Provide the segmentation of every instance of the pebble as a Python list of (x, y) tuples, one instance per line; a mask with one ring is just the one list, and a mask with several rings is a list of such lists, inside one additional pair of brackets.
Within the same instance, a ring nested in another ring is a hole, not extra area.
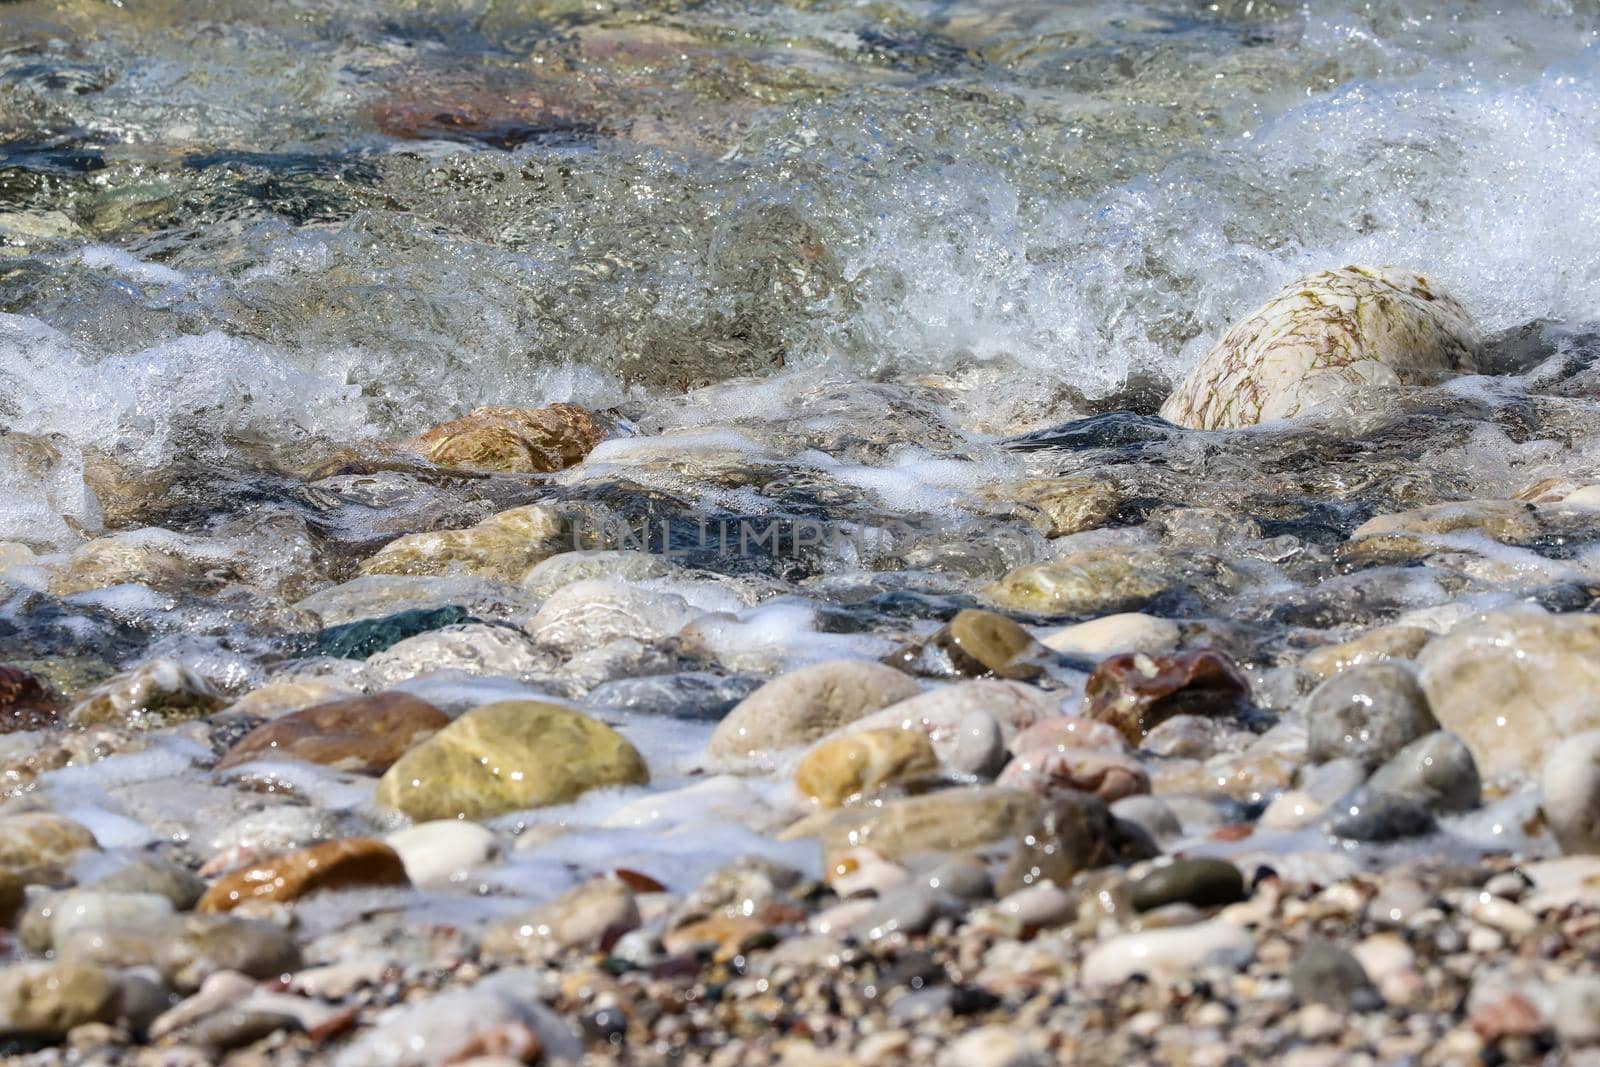
[(198, 912), (225, 912), (246, 904), (289, 903), (315, 892), (370, 886), (399, 886), (409, 884), (399, 855), (385, 843), (374, 839), (355, 838), (329, 842), (261, 860), (214, 883), (195, 907)]
[(1119, 613), (1048, 631), (1040, 636), (1039, 641), (1052, 650), (1062, 654), (1101, 658), (1121, 653), (1140, 652), (1152, 655), (1169, 654), (1177, 648), (1181, 637), (1179, 627), (1172, 621), (1140, 613)]
[(1428, 809), (1416, 801), (1405, 797), (1372, 791), (1368, 786), (1334, 804), (1327, 825), (1328, 832), (1337, 837), (1358, 841), (1385, 842), (1430, 834), (1437, 829), (1437, 824)]
[(58, 868), (69, 863), (82, 852), (100, 850), (95, 837), (86, 827), (66, 817), (46, 812), (26, 812), (10, 815), (0, 814), (0, 867), (18, 871)]
[(1571, 854), (1600, 854), (1600, 730), (1591, 730), (1566, 739), (1553, 747), (1545, 760), (1540, 777), (1542, 793), (1542, 810), (1552, 832), (1564, 852)]
[(1163, 798), (1146, 795), (1123, 797), (1110, 805), (1110, 812), (1119, 819), (1136, 825), (1157, 842), (1165, 842), (1177, 837), (1182, 833), (1182, 826), (1171, 805)]
[(453, 671), (481, 677), (525, 678), (541, 674), (554, 664), (532, 640), (517, 630), (508, 627), (477, 623), (446, 627), (406, 639), (366, 659), (366, 673), (373, 686), (386, 689), (421, 675), (445, 671)]
[(500, 853), (500, 842), (493, 832), (475, 823), (459, 820), (434, 820), (398, 830), (386, 836), (383, 841), (399, 856), (411, 884), (424, 887), (444, 886), (461, 879), (471, 870), (488, 862)]
[(618, 878), (602, 877), (582, 883), (546, 904), (491, 924), (483, 936), (483, 952), (491, 957), (511, 957), (532, 961), (551, 958), (563, 951), (577, 947), (594, 949), (608, 932), (621, 934), (640, 925), (641, 916), (633, 891)]
[(1162, 405), (1160, 417), (1183, 427), (1211, 430), (1236, 428), (1293, 417), (1375, 383), (1427, 384), (1457, 372), (1473, 373), (1480, 338), (1462, 305), (1431, 287), (1425, 277), (1396, 269), (1353, 266), (1311, 274), (1289, 284), (1260, 308), (1234, 325)]
[(1119, 985), (1135, 975), (1144, 975), (1156, 982), (1166, 983), (1206, 963), (1219, 962), (1229, 966), (1237, 966), (1249, 958), (1255, 950), (1255, 940), (1247, 929), (1226, 921), (1213, 920), (1190, 925), (1119, 935), (1099, 941), (1089, 952), (1082, 965), (1082, 979), (1087, 986)]
[(625, 637), (647, 643), (673, 636), (704, 612), (694, 608), (680, 595), (605, 579), (575, 581), (552, 593), (523, 630), (538, 643), (571, 653), (600, 646)]
[(40, 899), (24, 918), (17, 930), (23, 946), (33, 953), (44, 954), (78, 930), (125, 926), (139, 927), (151, 922), (158, 922), (174, 914), (173, 904), (167, 897), (152, 893), (129, 893), (107, 892), (90, 889), (76, 889), (48, 895)]
[(1038, 677), (1053, 657), (1030, 633), (1015, 621), (992, 612), (976, 609), (964, 609), (956, 614), (932, 639), (932, 643), (948, 653), (952, 664), (960, 673), (970, 676), (990, 676), (1007, 679), (1026, 680)]
[(1432, 631), (1418, 626), (1397, 624), (1375, 628), (1354, 639), (1308, 652), (1299, 663), (1300, 668), (1316, 678), (1324, 679), (1350, 667), (1396, 659), (1412, 660), (1435, 635)]
[(1600, 1043), (1600, 978), (1589, 976), (1572, 976), (1557, 983), (1553, 991), (1550, 1021), (1555, 1031), (1563, 1041), (1576, 1045)]
[(927, 735), (943, 766), (954, 773), (993, 776), (1005, 761), (1007, 747), (1019, 734), (1035, 724), (1060, 715), (1061, 697), (1016, 681), (981, 679), (939, 686), (864, 716), (836, 733), (865, 729), (914, 729)]
[(1046, 880), (1065, 887), (1079, 871), (1152, 857), (1156, 852), (1154, 845), (1136, 826), (1115, 820), (1103, 802), (1089, 794), (1066, 792), (1052, 796), (1018, 835), (1017, 847), (995, 887), (1003, 895)]
[(984, 591), (988, 601), (1000, 608), (1046, 616), (1076, 616), (1097, 615), (1139, 608), (1175, 582), (1164, 573), (1173, 563), (1156, 550), (1095, 548), (1075, 552), (1049, 562), (1028, 564), (1010, 572)]
[(1092, 794), (1109, 803), (1129, 796), (1150, 792), (1150, 778), (1144, 768), (1130, 756), (1114, 751), (1053, 746), (1021, 750), (1004, 768), (995, 781), (1000, 785), (1029, 790), (1045, 796), (1063, 788)]
[(829, 857), (858, 846), (870, 847), (889, 860), (900, 860), (931, 852), (961, 852), (1020, 834), (1044, 805), (1034, 794), (991, 786), (972, 786), (910, 797), (887, 799), (879, 806), (861, 810), (848, 808), (823, 814), (819, 821), (804, 820), (780, 834), (782, 841), (820, 835)]
[(995, 909), (999, 914), (1013, 918), (1026, 927), (1044, 929), (1065, 924), (1077, 916), (1078, 898), (1048, 880), (1021, 888), (1004, 897), (996, 904)]
[(606, 725), (560, 705), (531, 701), (504, 701), (475, 708), (406, 754), (380, 779), (376, 800), (419, 821), (459, 817), (479, 819), (511, 811), (567, 802), (595, 788), (646, 783), (650, 778), (643, 759), (629, 741)]
[(1367, 784), (1371, 790), (1411, 800), (1436, 813), (1449, 814), (1471, 810), (1480, 804), (1482, 789), (1477, 766), (1470, 751), (1459, 737), (1446, 731), (1435, 731), (1409, 744), (1375, 772)]
[(1466, 742), (1480, 772), (1491, 778), (1514, 773), (1536, 774), (1556, 741), (1600, 728), (1600, 705), (1587, 697), (1600, 686), (1600, 616), (1577, 614), (1553, 616), (1534, 609), (1490, 613), (1431, 642), (1419, 655), (1420, 679), (1438, 722)]
[(771, 765), (774, 753), (817, 741), (835, 729), (861, 720), (864, 716), (916, 695), (921, 689), (911, 677), (882, 664), (839, 659), (801, 668), (774, 679), (740, 702), (715, 728), (707, 748), (708, 761), (718, 769), (739, 770)]
[(1216, 650), (1205, 649), (1156, 658), (1144, 653), (1126, 653), (1104, 659), (1090, 676), (1085, 689), (1085, 707), (1092, 718), (1114, 725), (1131, 745), (1139, 745), (1150, 731), (1169, 718), (1184, 714), (1214, 717), (1233, 715), (1249, 702), (1249, 684), (1230, 659)]
[(449, 718), (434, 705), (405, 693), (393, 692), (356, 697), (307, 707), (262, 724), (235, 743), (217, 764), (218, 771), (260, 759), (289, 759), (319, 764), (354, 773), (377, 775), (385, 771), (408, 750), (449, 724)]
[(1029, 1040), (1009, 1026), (991, 1025), (977, 1028), (953, 1040), (938, 1057), (938, 1067), (1043, 1067), (1051, 1061), (1032, 1046)]
[(1412, 742), (1438, 728), (1412, 667), (1395, 661), (1349, 667), (1321, 683), (1305, 700), (1303, 712), (1308, 726), (1308, 756), (1318, 762), (1348, 757), (1357, 760), (1373, 770)]
[(1341, 1009), (1352, 1007), (1372, 988), (1369, 977), (1359, 960), (1349, 952), (1327, 942), (1314, 940), (1297, 947), (1290, 973), (1290, 982), (1296, 1001), (1302, 1005), (1322, 1004)]
[(0, 969), (0, 1035), (30, 1035), (59, 1039), (74, 1027), (89, 1023), (113, 1021), (117, 1011), (118, 990), (112, 975), (99, 967), (75, 962), (14, 962)]
[(58, 699), (44, 680), (28, 672), (0, 664), (0, 735), (17, 731), (46, 729), (58, 722)]
[(1249, 896), (1242, 874), (1234, 864), (1225, 860), (1209, 858), (1178, 859), (1157, 867), (1134, 882), (1130, 888), (1130, 900), (1139, 911), (1148, 911), (1174, 903), (1186, 903), (1199, 907), (1217, 907), (1242, 901)]
[(513, 970), (501, 972), (471, 988), (446, 992), (398, 1007), (380, 1017), (376, 1026), (332, 1058), (333, 1067), (431, 1067), (463, 1060), (502, 1044), (520, 1045), (524, 1053), (552, 1066), (576, 1064), (582, 1055), (581, 1039), (574, 1029), (532, 998), (540, 983), (538, 974)]
[(803, 795), (824, 807), (837, 807), (854, 797), (872, 793), (894, 784), (935, 775), (939, 770), (939, 761), (928, 738), (916, 730), (881, 729), (860, 731), (822, 742), (805, 756), (796, 771), (795, 785)]
[(554, 509), (536, 503), (502, 512), (465, 529), (406, 534), (389, 543), (361, 564), (362, 575), (406, 575), (473, 576), (515, 583), (534, 565), (565, 547), (563, 517)]
[(154, 659), (136, 668), (118, 674), (92, 689), (74, 704), (66, 717), (77, 726), (109, 725), (144, 728), (206, 715), (223, 707), (227, 701), (210, 682), (179, 662), (168, 659)]

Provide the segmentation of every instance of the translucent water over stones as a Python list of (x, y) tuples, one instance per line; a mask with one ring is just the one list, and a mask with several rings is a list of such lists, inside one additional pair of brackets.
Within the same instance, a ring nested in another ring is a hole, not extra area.
[(1195, 429), (1229, 429), (1293, 417), (1365, 386), (1432, 384), (1454, 373), (1474, 373), (1478, 335), (1464, 307), (1433, 289), (1425, 277), (1393, 269), (1352, 267), (1310, 275), (1291, 284), (1255, 313), (1236, 324), (1161, 407), (1163, 418)]

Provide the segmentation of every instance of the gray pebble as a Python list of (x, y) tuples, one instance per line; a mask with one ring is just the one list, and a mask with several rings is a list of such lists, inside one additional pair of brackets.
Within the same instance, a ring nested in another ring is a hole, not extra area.
[(1352, 954), (1330, 943), (1314, 940), (1297, 949), (1290, 974), (1291, 989), (1300, 1005), (1323, 1004), (1342, 1009), (1368, 1004), (1373, 998), (1373, 990), (1363, 966)]
[(1409, 744), (1378, 769), (1367, 785), (1372, 790), (1410, 799), (1435, 812), (1448, 813), (1467, 811), (1479, 805), (1481, 798), (1481, 781), (1475, 761), (1465, 743), (1454, 734), (1446, 731), (1435, 731)]
[(1323, 761), (1347, 757), (1357, 760), (1370, 769), (1379, 766), (1412, 741), (1438, 728), (1426, 697), (1411, 668), (1404, 663), (1389, 661), (1351, 667), (1322, 682), (1306, 699), (1304, 711), (1308, 729), (1308, 755), (1312, 760)]
[(1176, 903), (1185, 903), (1202, 908), (1231, 904), (1245, 899), (1248, 895), (1242, 874), (1234, 864), (1225, 860), (1213, 858), (1179, 859), (1158, 867), (1132, 884), (1130, 892), (1132, 903), (1141, 912)]
[(1431, 813), (1415, 800), (1380, 792), (1364, 787), (1334, 805), (1332, 817), (1327, 825), (1328, 832), (1337, 837), (1349, 840), (1376, 842), (1394, 841), (1431, 834), (1438, 827)]

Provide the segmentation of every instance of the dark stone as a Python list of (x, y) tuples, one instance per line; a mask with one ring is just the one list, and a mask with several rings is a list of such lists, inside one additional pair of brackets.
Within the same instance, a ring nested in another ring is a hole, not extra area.
[(59, 702), (47, 684), (37, 676), (17, 668), (0, 665), (0, 734), (30, 730), (47, 729), (58, 724)]
[(1246, 899), (1248, 894), (1242, 874), (1235, 865), (1225, 860), (1212, 858), (1179, 859), (1156, 869), (1131, 885), (1131, 901), (1138, 910), (1145, 911), (1173, 903), (1188, 903), (1201, 908), (1232, 904)]
[(456, 605), (437, 608), (410, 610), (376, 618), (364, 619), (323, 629), (315, 634), (300, 637), (293, 655), (297, 657), (324, 656), (347, 659), (364, 659), (410, 637), (473, 620), (467, 610)]
[(1334, 813), (1327, 825), (1328, 832), (1337, 837), (1349, 840), (1376, 842), (1390, 842), (1429, 834), (1437, 830), (1437, 823), (1426, 807), (1411, 799), (1362, 787), (1333, 806)]

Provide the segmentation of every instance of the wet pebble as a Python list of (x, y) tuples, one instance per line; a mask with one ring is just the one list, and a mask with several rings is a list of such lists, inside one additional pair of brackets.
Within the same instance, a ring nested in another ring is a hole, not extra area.
[(1436, 731), (1413, 742), (1395, 755), (1370, 778), (1367, 786), (1373, 791), (1409, 799), (1436, 813), (1458, 813), (1477, 807), (1481, 799), (1482, 786), (1476, 763), (1468, 747), (1455, 735), (1446, 731)]
[(1248, 895), (1243, 876), (1234, 864), (1225, 860), (1208, 858), (1177, 859), (1157, 867), (1133, 883), (1130, 889), (1131, 899), (1137, 910), (1147, 911), (1174, 903), (1185, 903), (1200, 907), (1215, 907), (1243, 901)]
[(1084, 984), (1092, 986), (1116, 985), (1140, 973), (1158, 982), (1166, 982), (1206, 963), (1215, 962), (1236, 967), (1255, 951), (1255, 940), (1248, 930), (1231, 922), (1212, 920), (1196, 924), (1120, 935), (1099, 941), (1083, 960), (1082, 973)]
[(770, 762), (774, 753), (821, 739), (829, 732), (919, 693), (919, 685), (907, 675), (881, 664), (858, 661), (831, 661), (789, 672), (772, 681), (743, 700), (717, 725), (706, 750), (713, 765), (734, 769)]
[(1355, 841), (1386, 842), (1427, 835), (1437, 830), (1437, 823), (1426, 807), (1414, 800), (1392, 794), (1376, 792), (1368, 786), (1333, 804), (1327, 826), (1328, 832), (1337, 837)]
[(1309, 730), (1308, 755), (1317, 762), (1349, 757), (1358, 760), (1372, 770), (1388, 760), (1405, 746), (1437, 728), (1425, 694), (1408, 664), (1388, 662), (1351, 667), (1322, 682), (1306, 699), (1303, 711)]
[(1541, 773), (1542, 809), (1553, 833), (1565, 853), (1600, 853), (1600, 730), (1583, 733), (1566, 739), (1554, 748), (1546, 759)]

